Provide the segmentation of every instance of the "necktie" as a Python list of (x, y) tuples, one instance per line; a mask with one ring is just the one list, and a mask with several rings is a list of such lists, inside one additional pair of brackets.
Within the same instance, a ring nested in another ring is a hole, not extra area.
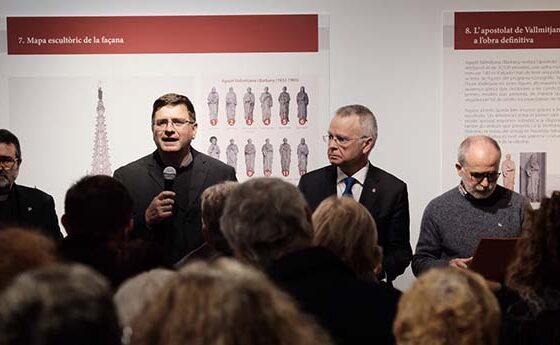
[(342, 196), (346, 196), (353, 197), (352, 188), (352, 187), (357, 181), (355, 178), (351, 177), (347, 177), (343, 180), (345, 184), (345, 189), (343, 193), (342, 192)]

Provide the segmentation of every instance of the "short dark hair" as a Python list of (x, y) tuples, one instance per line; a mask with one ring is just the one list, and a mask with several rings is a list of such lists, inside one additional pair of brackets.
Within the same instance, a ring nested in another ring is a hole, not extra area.
[(21, 153), (20, 144), (18, 139), (13, 133), (6, 129), (2, 128), (1, 130), (0, 128), (0, 143), (8, 144), (12, 144), (15, 146), (16, 150), (16, 157), (20, 162), (21, 160)]
[(66, 344), (121, 345), (121, 334), (117, 314), (111, 298), (110, 286), (106, 280), (91, 269), (81, 265), (55, 265), (26, 272), (18, 276), (0, 295), (0, 344), (10, 345), (23, 344), (41, 344), (45, 345)]
[(153, 104), (153, 108), (151, 118), (153, 122), (153, 120), (156, 112), (163, 107), (170, 105), (174, 106), (179, 105), (184, 105), (187, 109), (190, 116), (192, 120), (196, 122), (196, 116), (194, 107), (192, 103), (189, 98), (183, 95), (173, 93), (169, 93), (159, 97)]
[(133, 201), (127, 190), (121, 182), (109, 176), (101, 175), (90, 175), (82, 178), (69, 188), (66, 194), (65, 201), (65, 216), (72, 228), (81, 233), (94, 234), (105, 236), (111, 236), (126, 226), (132, 217)]

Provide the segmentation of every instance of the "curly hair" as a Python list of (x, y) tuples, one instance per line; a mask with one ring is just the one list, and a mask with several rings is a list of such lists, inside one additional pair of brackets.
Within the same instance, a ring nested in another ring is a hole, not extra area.
[(539, 209), (530, 211), (524, 226), (526, 237), (518, 243), (517, 255), (507, 271), (506, 282), (509, 287), (518, 292), (521, 297), (539, 309), (539, 302), (538, 292), (546, 288), (560, 289), (560, 191), (554, 191), (550, 198), (544, 198)]
[(500, 327), (500, 310), (497, 300), (485, 283), (484, 279), (478, 274), (465, 270), (448, 267), (432, 269), (419, 277), (408, 291), (404, 293), (400, 300), (398, 310), (393, 329), (398, 344), (403, 345), (497, 345)]
[(260, 272), (230, 259), (223, 258), (212, 262), (197, 262), (186, 266), (152, 299), (133, 323), (131, 345), (179, 345), (183, 344), (198, 345), (233, 345), (237, 344), (252, 345), (329, 345), (331, 342), (326, 332), (321, 329), (312, 318), (299, 311), (291, 297), (281, 291)]
[(351, 267), (359, 278), (367, 280), (376, 280), (375, 270), (381, 261), (382, 255), (381, 248), (378, 244), (378, 237), (376, 223), (366, 208), (351, 198), (343, 198), (331, 197), (322, 201), (313, 214), (312, 221), (314, 228), (314, 244), (327, 248), (337, 255)]

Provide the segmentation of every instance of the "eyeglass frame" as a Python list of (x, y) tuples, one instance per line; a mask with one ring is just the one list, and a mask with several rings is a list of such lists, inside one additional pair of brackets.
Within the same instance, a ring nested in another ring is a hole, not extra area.
[(348, 138), (340, 136), (336, 136), (331, 134), (327, 134), (322, 136), (323, 141), (328, 144), (329, 144), (331, 140), (334, 140), (335, 144), (336, 144), (343, 147), (349, 145), (351, 141), (357, 140), (370, 138), (370, 136), (364, 136), (356, 138)]
[[(21, 159), (17, 157), (15, 158), (8, 156), (0, 156), (0, 167), (5, 170), (12, 170), (16, 166), (16, 162), (18, 165), (21, 161)], [(10, 162), (10, 166), (5, 165)]]
[[(501, 174), (501, 172), (487, 172), (483, 173), (479, 172), (471, 172), (468, 170), (463, 166), (461, 168), (467, 172), (469, 177), (471, 181), (477, 184), (479, 184), (484, 181), (485, 178), (490, 183), (495, 183), (499, 178)], [(478, 177), (472, 175), (474, 174), (478, 176)]]
[[(185, 127), (187, 125), (195, 125), (197, 121), (178, 119), (171, 119), (171, 121), (168, 120), (170, 119), (162, 119), (158, 120), (153, 120), (152, 125), (156, 128), (161, 129), (165, 129), (170, 123), (172, 127), (173, 128), (177, 129)], [(160, 122), (162, 123), (157, 123)]]

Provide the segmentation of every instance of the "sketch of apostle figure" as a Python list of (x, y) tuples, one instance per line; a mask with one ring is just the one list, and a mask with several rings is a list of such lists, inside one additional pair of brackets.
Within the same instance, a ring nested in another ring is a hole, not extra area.
[(210, 141), (211, 144), (210, 145), (207, 152), (208, 154), (209, 155), (214, 158), (219, 159), (220, 153), (220, 149), (217, 143), (217, 137), (215, 136), (211, 136), (209, 141)]
[(268, 126), (270, 124), (271, 120), (271, 108), (273, 105), (273, 99), (268, 87), (265, 87), (263, 92), (260, 97), (261, 106), (262, 112), (262, 120), (264, 124)]
[(304, 125), (307, 121), (307, 107), (309, 103), (309, 100), (308, 95), (305, 91), (305, 87), (301, 86), (300, 90), (298, 93), (296, 98), (298, 114), (297, 114), (299, 121), (299, 125)]
[(532, 154), (529, 159), (525, 167), (525, 172), (528, 178), (527, 183), (526, 190), (527, 196), (531, 202), (539, 202), (540, 200), (539, 196), (540, 178), (540, 165), (535, 154)]
[(226, 95), (226, 109), (227, 121), (230, 126), (233, 126), (235, 123), (236, 108), (237, 102), (237, 98), (235, 92), (233, 91), (233, 87), (229, 87), (229, 91)]
[(278, 99), (279, 103), (279, 114), (282, 125), (286, 125), (289, 121), (289, 108), (290, 96), (288, 92), (287, 93), (287, 88), (288, 87), (284, 86), (281, 93), (280, 94)]
[(255, 97), (252, 91), (251, 87), (248, 87), (243, 99), (244, 105), (245, 120), (247, 125), (252, 125), (254, 121), (253, 118), (253, 114), (255, 102)]
[(211, 91), (208, 95), (207, 102), (208, 102), (209, 112), (209, 117), (210, 123), (213, 127), (217, 124), (218, 120), (218, 113), (219, 95), (217, 92), (215, 87), (212, 87)]
[(246, 171), (247, 176), (250, 177), (254, 175), (255, 169), (256, 148), (251, 139), (248, 139), (246, 144), (244, 148)]
[(238, 154), (239, 150), (237, 145), (234, 142), (234, 138), (230, 139), (230, 144), (227, 146), (226, 151), (227, 164), (231, 166), (236, 170), (237, 170), (237, 164)]
[(307, 165), (309, 152), (309, 148), (305, 142), (305, 138), (301, 138), (301, 141), (297, 148), (298, 166), (298, 168), (300, 176), (304, 175), (307, 171)]
[(506, 154), (506, 158), (502, 163), (501, 167), (503, 179), (503, 185), (504, 187), (513, 191), (514, 190), (515, 178), (515, 172), (516, 168), (515, 163), (511, 158), (511, 154), (507, 153), (509, 154)]
[(265, 143), (262, 147), (263, 161), (263, 169), (264, 175), (268, 177), (272, 175), (273, 153), (273, 146), (270, 142), (269, 138), (265, 139)]
[(282, 172), (283, 176), (287, 176), (289, 175), (291, 159), (291, 146), (288, 142), (287, 138), (283, 138), (283, 142), (280, 146), (279, 148), (281, 167)]

